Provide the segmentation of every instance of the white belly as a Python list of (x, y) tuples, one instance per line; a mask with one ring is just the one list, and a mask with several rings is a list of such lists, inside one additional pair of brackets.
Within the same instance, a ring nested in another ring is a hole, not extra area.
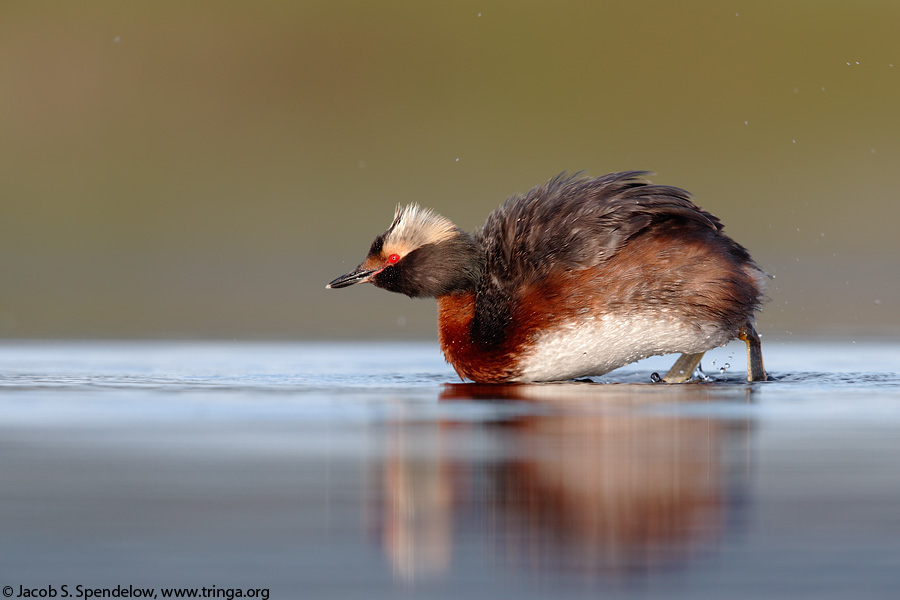
[(555, 381), (582, 377), (602, 375), (614, 369), (650, 356), (674, 353), (699, 353), (728, 343), (733, 336), (714, 324), (688, 324), (662, 315), (656, 318), (608, 315), (603, 317), (574, 321), (540, 335), (519, 364), (522, 374), (516, 381)]

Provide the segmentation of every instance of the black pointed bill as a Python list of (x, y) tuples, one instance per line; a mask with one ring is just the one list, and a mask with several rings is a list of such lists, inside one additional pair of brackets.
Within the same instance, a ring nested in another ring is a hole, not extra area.
[(341, 276), (335, 279), (326, 286), (326, 289), (338, 289), (366, 281), (377, 270), (370, 270), (358, 268), (357, 269), (347, 274)]

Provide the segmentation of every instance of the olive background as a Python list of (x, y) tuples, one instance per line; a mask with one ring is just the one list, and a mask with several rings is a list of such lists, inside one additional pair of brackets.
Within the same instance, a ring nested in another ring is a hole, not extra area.
[(389, 224), (396, 204), (419, 201), (472, 231), (509, 195), (525, 191), (562, 171), (652, 170), (653, 181), (687, 188), (774, 277), (759, 328), (767, 336), (889, 336), (900, 335), (900, 243), (897, 169), (900, 164), (900, 2), (838, 1), (432, 2), (256, 2), (213, 1), (111, 2), (0, 2), (0, 338), (404, 339), (435, 336), (435, 305), (364, 286), (325, 291), (325, 283), (359, 264), (374, 237)]

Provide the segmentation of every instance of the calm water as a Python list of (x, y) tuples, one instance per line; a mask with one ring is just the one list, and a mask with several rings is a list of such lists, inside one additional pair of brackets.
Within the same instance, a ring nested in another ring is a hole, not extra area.
[(269, 588), (272, 598), (493, 598), (512, 593), (521, 598), (655, 597), (666, 598), (896, 598), (900, 584), (900, 344), (845, 341), (820, 343), (764, 342), (766, 363), (775, 381), (747, 386), (742, 348), (737, 344), (708, 355), (703, 366), (714, 382), (676, 386), (648, 383), (652, 371), (665, 371), (671, 359), (653, 359), (590, 383), (518, 386), (461, 385), (433, 344), (65, 343), (0, 343), (0, 587), (93, 586)]

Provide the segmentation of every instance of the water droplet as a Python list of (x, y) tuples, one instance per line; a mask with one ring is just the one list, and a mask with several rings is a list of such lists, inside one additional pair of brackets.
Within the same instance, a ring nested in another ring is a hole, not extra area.
[(455, 162), (459, 162), (460, 159), (457, 157), (455, 160)]
[(113, 43), (119, 43), (121, 40), (120, 36), (115, 36), (113, 41), (115, 42)]
[(720, 368), (719, 367), (719, 372), (723, 374), (726, 372), (726, 368), (724, 366)]
[(650, 378), (651, 382), (656, 383), (662, 381), (662, 380), (661, 376), (656, 372), (652, 372)]
[(749, 124), (747, 119), (746, 121), (745, 119), (744, 124), (747, 125)]
[(731, 367), (730, 363), (725, 363), (723, 367), (723, 368), (727, 369)]

